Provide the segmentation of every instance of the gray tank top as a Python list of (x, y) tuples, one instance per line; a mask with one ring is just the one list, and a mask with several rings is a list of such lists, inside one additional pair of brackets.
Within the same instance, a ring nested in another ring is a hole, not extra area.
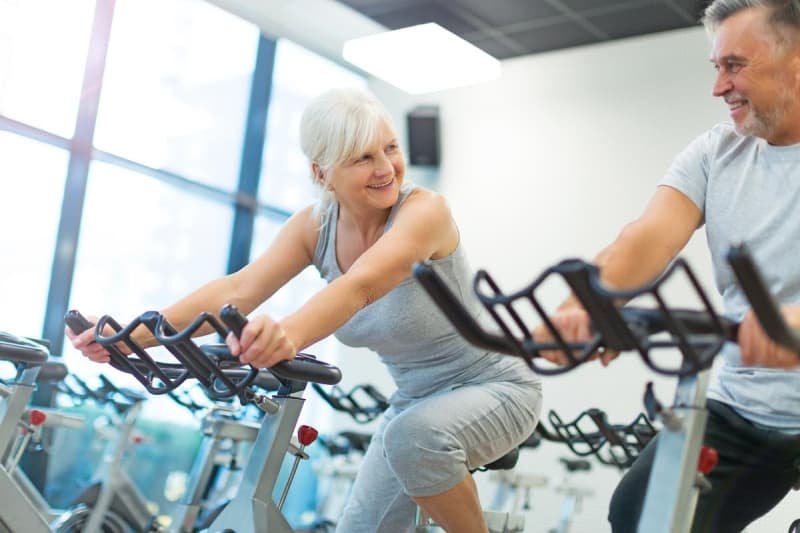
[[(366, 347), (376, 352), (387, 367), (398, 388), (391, 400), (395, 405), (427, 396), (437, 391), (462, 385), (494, 381), (507, 381), (529, 383), (540, 389), (540, 380), (520, 359), (482, 350), (471, 346), (461, 337), (434, 304), (416, 279), (410, 276), (384, 296), (358, 312), (335, 333), (336, 338), (347, 346)], [(322, 226), (312, 262), (325, 280), (329, 283), (342, 275), (336, 256), (336, 240), (339, 206), (335, 202), (323, 215)], [(480, 314), (480, 303), (471, 296), (470, 271), (460, 242), (455, 251), (449, 256), (431, 261), (440, 275), (447, 281), (454, 293), (461, 298), (476, 317)], [(384, 229), (384, 233), (390, 229), (398, 209), (416, 186), (406, 183), (401, 188), (398, 202), (393, 206)]]

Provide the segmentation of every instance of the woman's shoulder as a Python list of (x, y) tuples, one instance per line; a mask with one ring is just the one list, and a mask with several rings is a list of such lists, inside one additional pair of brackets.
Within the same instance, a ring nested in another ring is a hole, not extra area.
[(458, 229), (452, 215), (451, 210), (444, 196), (437, 192), (417, 186), (406, 198), (405, 202), (401, 205), (396, 220), (403, 220), (404, 225), (417, 235), (423, 235), (436, 241), (437, 245), (430, 257), (434, 259), (448, 256), (456, 250), (460, 239)]
[(322, 220), (322, 215), (315, 204), (311, 204), (297, 211), (288, 218), (287, 225), (291, 225), (300, 230), (314, 230), (315, 227), (317, 232)]
[(432, 212), (445, 213), (449, 215), (450, 209), (446, 199), (441, 193), (419, 186), (413, 186), (413, 189), (409, 191), (403, 203), (400, 207), (401, 209), (408, 206), (413, 206), (413, 209), (420, 209), (431, 210)]
[(300, 239), (308, 252), (313, 255), (317, 245), (323, 224), (324, 211), (320, 211), (316, 204), (311, 204), (297, 211), (290, 217), (286, 223), (286, 228)]

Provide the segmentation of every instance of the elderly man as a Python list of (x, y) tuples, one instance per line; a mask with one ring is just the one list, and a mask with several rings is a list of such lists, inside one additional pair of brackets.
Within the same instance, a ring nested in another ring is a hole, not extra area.
[[(727, 315), (742, 321), (738, 346), (726, 345), (723, 365), (709, 392), (709, 416), (704, 443), (717, 448), (721, 460), (710, 476), (712, 491), (700, 497), (693, 525), (693, 532), (738, 532), (774, 507), (800, 479), (800, 358), (768, 339), (758, 324), (723, 257), (731, 244), (746, 242), (790, 324), (800, 329), (800, 261), (795, 254), (800, 243), (800, 16), (800, 0), (716, 0), (706, 9), (703, 21), (713, 38), (711, 62), (718, 73), (712, 92), (729, 106), (732, 123), (719, 124), (697, 138), (675, 159), (641, 217), (625, 227), (615, 241), (595, 258), (606, 284), (621, 288), (635, 287), (658, 275), (683, 248), (697, 228), (705, 224), (718, 288), (722, 294)], [(618, 485), (611, 502), (609, 518), (614, 532), (636, 531), (655, 450), (653, 442)], [(588, 319), (575, 299), (567, 299), (554, 319), (567, 338), (583, 339), (588, 337)], [(604, 365), (617, 355), (606, 351), (602, 356)]]

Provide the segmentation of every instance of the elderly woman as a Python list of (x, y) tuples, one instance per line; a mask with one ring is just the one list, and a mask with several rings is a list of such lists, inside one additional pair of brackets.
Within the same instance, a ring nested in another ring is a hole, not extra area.
[[(368, 449), (337, 531), (349, 533), (397, 532), (410, 530), (418, 504), (449, 532), (483, 532), (487, 530), (470, 470), (497, 459), (533, 433), (541, 407), (541, 385), (521, 361), (470, 347), (431, 304), (411, 272), (413, 263), (430, 259), (461, 296), (468, 294), (469, 271), (456, 227), (444, 198), (436, 193), (404, 182), (404, 158), (389, 116), (375, 98), (356, 90), (332, 90), (318, 97), (307, 107), (301, 121), (301, 146), (310, 162), (312, 179), (323, 191), (322, 200), (291, 216), (267, 251), (239, 272), (211, 282), (163, 311), (177, 327), (185, 326), (201, 311), (213, 312), (229, 302), (249, 313), (311, 263), (329, 284), (293, 313), (278, 322), (265, 315), (251, 317), (239, 340), (231, 336), (226, 341), (243, 362), (264, 368), (295, 356), (296, 352), (331, 334), (349, 346), (366, 346), (377, 352), (398, 385), (390, 406)], [(94, 361), (107, 361), (108, 353), (94, 342), (91, 330), (78, 336), (68, 331), (73, 345)]]

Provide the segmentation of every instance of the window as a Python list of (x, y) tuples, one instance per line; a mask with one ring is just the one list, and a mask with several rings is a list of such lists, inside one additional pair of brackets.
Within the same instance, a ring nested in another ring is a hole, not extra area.
[(5, 132), (0, 132), (0, 175), (4, 184), (0, 200), (0, 246), (2, 260), (2, 275), (0, 279), (0, 291), (4, 305), (0, 307), (0, 329), (11, 333), (36, 337), (41, 335), (45, 306), (67, 169), (68, 154), (64, 150)]
[(367, 88), (366, 80), (352, 71), (319, 56), (287, 40), (283, 39), (278, 41), (276, 53), (271, 100), (268, 116), (266, 138), (259, 192), (259, 200), (293, 212), (312, 203), (318, 194), (311, 181), (309, 164), (300, 149), (299, 124), (302, 111), (311, 99), (328, 89), (346, 87)]
[[(149, 177), (105, 163), (95, 162), (91, 167), (77, 256), (71, 303), (86, 314), (110, 314), (120, 321), (126, 322), (145, 311), (162, 308), (225, 272), (233, 215), (232, 207), (185, 191)], [(70, 347), (64, 350), (70, 364), (95, 374), (103, 368), (78, 357)]]
[(7, 0), (0, 2), (0, 114), (64, 137), (71, 137), (74, 131), (95, 4), (94, 0)]
[(116, 6), (94, 144), (100, 149), (155, 168), (165, 170), (222, 189), (233, 191), (237, 185), (251, 79), (259, 33), (255, 26), (205, 2), (186, 0), (138, 0), (117, 2)]
[[(326, 285), (313, 267), (308, 267), (293, 280), (281, 289), (262, 306), (258, 308), (256, 312), (264, 312), (276, 317), (283, 317), (290, 314), (303, 304)], [(282, 224), (263, 217), (258, 217), (255, 224), (253, 242), (251, 249), (251, 256), (254, 260), (265, 251), (277, 234)]]

